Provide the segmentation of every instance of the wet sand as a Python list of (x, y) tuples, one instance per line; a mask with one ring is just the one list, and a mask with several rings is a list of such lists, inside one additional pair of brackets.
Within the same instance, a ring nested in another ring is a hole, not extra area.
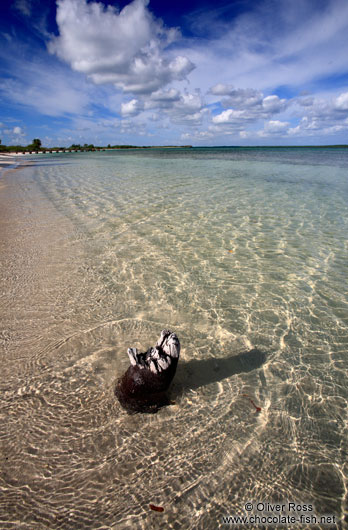
[[(6, 361), (11, 350), (15, 355), (23, 349), (23, 341), (27, 342), (33, 350), (43, 340), (49, 341), (53, 337), (47, 337), (40, 325), (41, 315), (43, 321), (50, 320), (55, 323), (63, 318), (58, 298), (51, 296), (59, 282), (63, 262), (66, 269), (68, 261), (63, 253), (69, 251), (68, 245), (62, 245), (62, 240), (67, 241), (73, 229), (68, 224), (66, 219), (62, 218), (40, 191), (30, 176), (32, 165), (25, 164), (17, 168), (4, 171), (1, 181), (2, 188), (0, 196), (0, 218), (1, 234), (0, 244), (2, 258), (1, 271), (1, 279), (4, 286), (1, 309), (4, 328), (9, 336), (5, 339)], [(12, 367), (7, 364), (4, 369), (11, 371)], [(6, 347), (9, 342), (10, 352)]]
[[(74, 439), (75, 430), (85, 424), (75, 439), (79, 439), (93, 422), (93, 410), (86, 395), (81, 406), (81, 393), (76, 389), (82, 385), (69, 374), (62, 378), (60, 366), (62, 360), (56, 348), (76, 332), (78, 318), (84, 321), (88, 328), (88, 318), (83, 309), (89, 306), (82, 293), (78, 302), (72, 284), (80, 279), (83, 286), (83, 276), (75, 264), (80, 252), (76, 231), (68, 219), (61, 215), (39, 189), (32, 177), (33, 166), (24, 165), (3, 172), (0, 179), (0, 251), (1, 259), (0, 276), (1, 292), (0, 313), (1, 317), (0, 346), (0, 388), (2, 399), (0, 414), (1, 427), (0, 442), (0, 485), (2, 493), (0, 499), (0, 528), (5, 529), (29, 529), (66, 528), (69, 517), (66, 498), (60, 497), (55, 508), (48, 508), (55, 489), (63, 489), (66, 496), (73, 496), (79, 485), (71, 486), (66, 476), (58, 478), (53, 470), (63, 464), (65, 473), (73, 466), (73, 442), (66, 444), (65, 439)], [(80, 418), (78, 427), (71, 418), (82, 406), (85, 412), (85, 421)]]

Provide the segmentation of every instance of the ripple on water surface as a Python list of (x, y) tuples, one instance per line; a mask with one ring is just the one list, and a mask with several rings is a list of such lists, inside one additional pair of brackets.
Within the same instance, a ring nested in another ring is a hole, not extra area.
[[(330, 163), (326, 165), (322, 154), (254, 152), (194, 151), (63, 155), (17, 177), (28, 186), (25, 200), (29, 204), (36, 192), (34, 213), (25, 213), (35, 233), (50, 234), (50, 249), (36, 242), (38, 252), (16, 251), (23, 259), (21, 270), (35, 271), (14, 283), (6, 276), (9, 292), (16, 295), (16, 318), (6, 316), (9, 331), (1, 336), (7, 354), (1, 385), (3, 391), (2, 414), (7, 427), (2, 433), (2, 527), (7, 528), (159, 528), (220, 528), (224, 514), (243, 514), (246, 501), (312, 503), (316, 514), (335, 514), (338, 522), (345, 510), (347, 463), (347, 289), (347, 187), (345, 177), (348, 159), (329, 153)], [(171, 393), (173, 404), (154, 415), (126, 415), (113, 396), (114, 383), (128, 366), (127, 347), (136, 346), (143, 350), (153, 344), (164, 326), (177, 331), (183, 350)], [(149, 509), (149, 503), (165, 508), (160, 514)]]

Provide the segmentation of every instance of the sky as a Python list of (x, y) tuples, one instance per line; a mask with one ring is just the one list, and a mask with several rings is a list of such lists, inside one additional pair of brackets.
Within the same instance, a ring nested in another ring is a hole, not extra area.
[(68, 146), (72, 144), (117, 145), (301, 145), (348, 144), (348, 0), (135, 0), (131, 1), (95, 0), (1, 0), (0, 19), (0, 138), (5, 145), (29, 144), (34, 138), (40, 138), (44, 146)]

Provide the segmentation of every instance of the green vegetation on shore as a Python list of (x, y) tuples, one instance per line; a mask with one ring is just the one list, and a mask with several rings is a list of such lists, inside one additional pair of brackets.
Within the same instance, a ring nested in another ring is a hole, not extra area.
[(60, 151), (66, 152), (87, 151), (96, 151), (114, 149), (140, 149), (163, 148), (191, 148), (191, 145), (175, 146), (170, 145), (164, 146), (146, 146), (124, 145), (119, 145), (95, 146), (92, 144), (86, 144), (82, 145), (78, 144), (73, 144), (69, 147), (60, 146), (50, 147), (43, 147), (40, 139), (36, 138), (32, 142), (26, 146), (18, 145), (2, 145), (0, 139), (0, 152), (7, 153), (18, 153), (27, 152), (32, 153)]

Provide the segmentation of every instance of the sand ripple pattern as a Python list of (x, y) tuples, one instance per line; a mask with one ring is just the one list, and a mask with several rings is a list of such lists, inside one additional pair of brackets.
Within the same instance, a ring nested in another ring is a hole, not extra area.
[[(1, 431), (0, 522), (3, 529), (100, 529), (225, 528), (222, 517), (229, 514), (243, 514), (246, 501), (313, 503), (316, 514), (334, 514), (338, 522), (332, 528), (345, 528), (347, 510), (348, 392), (347, 375), (348, 317), (347, 276), (348, 191), (347, 180), (348, 154), (338, 152), (197, 150), (61, 155), (40, 160), (37, 166), (16, 173), (16, 180), (7, 187), (10, 223), (6, 227), (9, 238), (1, 243), (7, 260), (0, 274), (6, 288), (1, 304), (4, 326), (1, 332)], [(128, 367), (127, 346), (149, 347), (164, 326), (176, 330), (182, 345), (182, 355), (171, 393), (173, 404), (154, 415), (126, 415), (112, 394), (116, 378)], [(149, 503), (164, 507), (162, 514), (149, 510)]]

